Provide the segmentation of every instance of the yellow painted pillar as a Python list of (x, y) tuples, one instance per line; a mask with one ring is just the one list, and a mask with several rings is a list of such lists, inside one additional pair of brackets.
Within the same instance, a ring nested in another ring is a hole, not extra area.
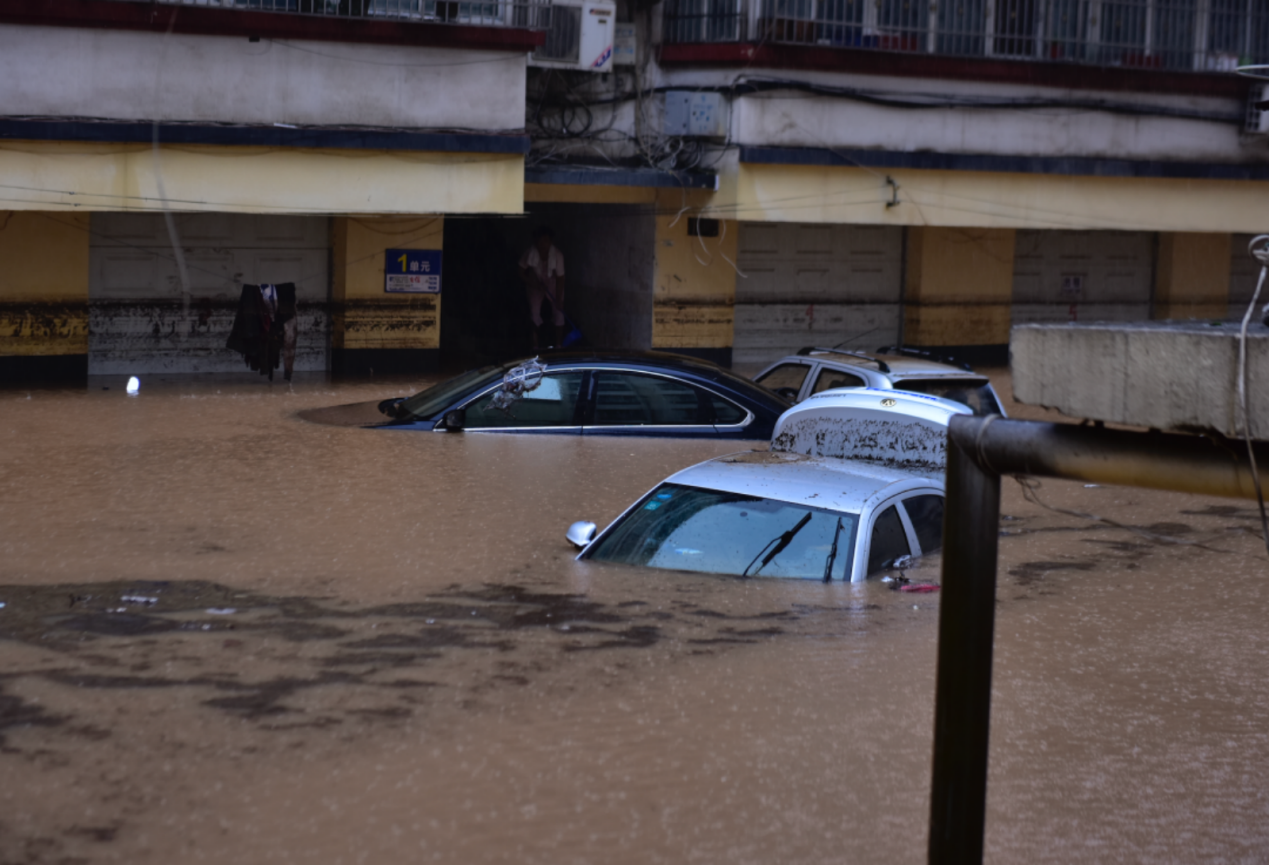
[(35, 211), (0, 211), (0, 382), (47, 378), (81, 378), (87, 376), (89, 253), (89, 215), (85, 213), (46, 213)]
[[(443, 216), (412, 216), (408, 217), (338, 217), (332, 221), (332, 372), (363, 375), (378, 372), (414, 372), (435, 370), (439, 362), (441, 294), (389, 292), (386, 286), (387, 269), (395, 271), (396, 263), (388, 264), (388, 250), (443, 250)], [(442, 269), (440, 284), (443, 293), (446, 280)]]
[(1154, 319), (1180, 319), (1191, 318), (1224, 319), (1228, 313), (1231, 249), (1231, 234), (1164, 232), (1159, 235), (1153, 314)]
[(982, 347), (1008, 345), (1009, 338), (1014, 261), (1015, 230), (932, 227), (908, 228), (905, 289), (904, 342), (909, 345), (935, 347), (971, 346)]
[[(684, 201), (681, 192), (668, 190), (658, 195), (658, 214), (656, 218), (652, 348), (698, 356), (730, 367), (734, 332), (734, 305), (737, 274), (738, 225), (735, 221), (712, 217), (708, 210), (698, 209), (707, 202), (706, 193), (694, 192)], [(690, 228), (698, 224), (698, 235), (692, 235)]]

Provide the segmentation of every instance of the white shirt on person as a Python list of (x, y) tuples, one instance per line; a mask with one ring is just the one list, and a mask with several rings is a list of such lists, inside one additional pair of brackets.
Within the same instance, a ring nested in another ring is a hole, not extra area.
[(532, 245), (521, 257), (519, 266), (533, 271), (548, 291), (555, 293), (557, 284), (557, 278), (565, 276), (563, 257), (561, 252), (552, 244), (544, 261), (536, 245)]

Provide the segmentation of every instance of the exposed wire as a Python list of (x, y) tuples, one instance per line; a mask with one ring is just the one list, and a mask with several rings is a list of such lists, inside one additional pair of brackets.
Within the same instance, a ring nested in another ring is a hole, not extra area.
[(1247, 377), (1246, 350), (1247, 333), (1249, 322), (1255, 308), (1269, 268), (1269, 235), (1258, 235), (1249, 243), (1249, 253), (1262, 264), (1255, 291), (1241, 322), (1239, 341), (1238, 395), (1242, 429), (1258, 505), (1262, 528), (1262, 538), (1269, 553), (1269, 520), (1266, 516), (1266, 510), (1262, 488), (1251, 439), (1251, 419), (1248, 408), (1246, 381)]
[(167, 30), (162, 39), (159, 61), (156, 65), (154, 96), (154, 120), (152, 128), (152, 156), (157, 189), (164, 218), (174, 255), (181, 287), (182, 303), (182, 314), (188, 318), (191, 296), (191, 286), (183, 250), (171, 208), (167, 200), (162, 163), (160, 143), (160, 123), (158, 119), (161, 115), (162, 75), (170, 39), (180, 9), (173, 9)]
[[(845, 99), (887, 107), (907, 109), (1012, 109), (1023, 110), (1070, 109), (1082, 112), (1095, 111), (1132, 116), (1153, 116), (1235, 124), (1243, 124), (1243, 112), (1221, 112), (1146, 105), (1140, 103), (1093, 99), (969, 97), (922, 93), (898, 95), (884, 91), (825, 85), (803, 80), (747, 76), (742, 74), (737, 76), (730, 84), (697, 86), (665, 85), (610, 97), (611, 101), (628, 101), (674, 90), (690, 89), (695, 92), (713, 92), (726, 93), (734, 97), (783, 91)], [(597, 100), (591, 104), (603, 104), (606, 100)]]
[(1101, 523), (1130, 532), (1158, 544), (1182, 546), (1189, 546), (1220, 553), (1228, 553), (1232, 551), (1212, 547), (1197, 541), (1181, 539), (1154, 533), (1104, 517), (1094, 514), (1063, 508), (1048, 504), (1039, 497), (1038, 491), (1042, 486), (1039, 480), (1028, 476), (1015, 475), (1014, 479), (1020, 486), (1025, 500), (1049, 511), (1082, 519)]

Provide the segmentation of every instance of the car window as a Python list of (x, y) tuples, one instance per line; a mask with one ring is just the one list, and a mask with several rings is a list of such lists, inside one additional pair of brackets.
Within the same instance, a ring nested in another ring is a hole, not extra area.
[(791, 390), (793, 394), (785, 394), (795, 400), (810, 369), (809, 365), (797, 363), (784, 363), (772, 369), (755, 380), (759, 384), (770, 390), (779, 392), (785, 389)]
[(1002, 413), (988, 382), (980, 379), (903, 379), (894, 383), (895, 388), (944, 398), (966, 405), (975, 415), (982, 416)]
[(704, 392), (683, 382), (657, 376), (629, 373), (597, 372), (596, 377), (593, 425), (601, 426), (624, 425), (703, 425), (713, 423), (713, 409)]
[(917, 495), (907, 499), (903, 503), (916, 534), (923, 555), (939, 549), (941, 545), (944, 508), (944, 497), (936, 495)]
[(517, 362), (511, 362), (467, 372), (423, 391), (403, 401), (397, 408), (398, 417), (420, 419), (428, 418), (448, 408), (458, 399), (471, 390), (478, 390), (481, 385), (489, 383), (505, 374), (507, 370), (515, 366)]
[(833, 579), (849, 580), (857, 515), (818, 509), (752, 496), (664, 483), (620, 520), (618, 524), (586, 552), (587, 557), (626, 564), (709, 573), (823, 579), (827, 568)]
[(717, 425), (732, 425), (742, 423), (747, 416), (748, 412), (729, 400), (716, 395), (710, 394), (709, 401), (713, 411), (713, 422)]
[(868, 563), (868, 573), (872, 574), (890, 567), (895, 560), (911, 553), (906, 533), (896, 508), (893, 504), (880, 514), (875, 522), (871, 538)]
[(584, 373), (579, 372), (546, 374), (537, 387), (524, 393), (504, 410), (492, 405), (496, 389), (466, 406), (466, 429), (521, 427), (565, 427), (576, 426), (575, 416), (578, 394)]
[(812, 393), (819, 393), (829, 389), (843, 387), (866, 387), (865, 381), (859, 377), (845, 372), (824, 368), (820, 372), (816, 378)]

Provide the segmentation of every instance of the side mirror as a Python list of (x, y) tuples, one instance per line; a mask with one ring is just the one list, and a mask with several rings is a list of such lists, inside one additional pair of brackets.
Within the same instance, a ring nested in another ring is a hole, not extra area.
[(449, 411), (445, 414), (442, 422), (442, 427), (448, 431), (462, 431), (465, 427), (465, 409), (457, 409)]
[(573, 523), (569, 528), (566, 535), (568, 541), (578, 548), (584, 548), (588, 546), (595, 537), (597, 530), (597, 524), (587, 521), (579, 521)]

